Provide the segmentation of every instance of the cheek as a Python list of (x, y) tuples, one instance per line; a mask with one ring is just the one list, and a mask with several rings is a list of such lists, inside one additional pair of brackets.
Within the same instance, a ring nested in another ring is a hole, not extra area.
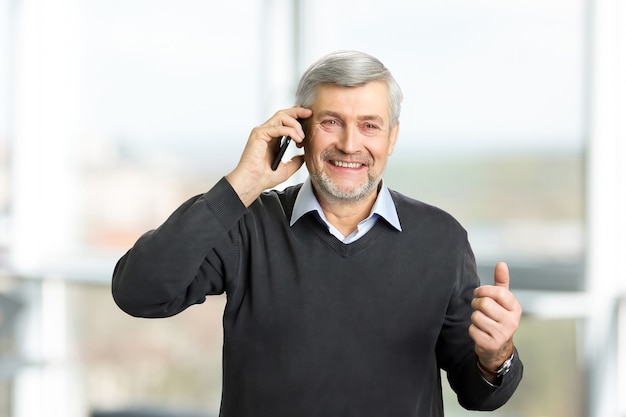
[(318, 132), (314, 132), (304, 140), (304, 146), (305, 155), (306, 159), (311, 160), (319, 157), (324, 148), (324, 139), (323, 135), (316, 134)]
[(368, 149), (372, 157), (377, 160), (386, 160), (388, 156), (390, 156), (392, 152), (392, 148), (387, 146), (386, 144), (380, 144), (380, 143), (376, 145), (378, 146), (373, 146)]
[(375, 151), (377, 156), (386, 158), (392, 155), (394, 150), (395, 145), (393, 141), (392, 142), (389, 138), (385, 138), (384, 140), (379, 143), (379, 145)]
[(305, 142), (303, 146), (305, 163), (309, 166), (312, 166), (315, 162), (315, 154), (316, 156), (315, 148), (312, 144), (310, 140), (305, 140)]

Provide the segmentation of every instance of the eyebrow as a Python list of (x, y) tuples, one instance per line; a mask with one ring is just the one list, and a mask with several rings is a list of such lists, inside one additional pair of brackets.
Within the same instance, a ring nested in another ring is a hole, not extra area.
[[(359, 116), (358, 119), (360, 121), (374, 121), (384, 125), (384, 120), (381, 116), (375, 115), (365, 115), (363, 116)], [(343, 120), (343, 118), (340, 114), (333, 111), (327, 110), (325, 111), (321, 111), (320, 114), (321, 117), (329, 116), (334, 117), (338, 119)]]

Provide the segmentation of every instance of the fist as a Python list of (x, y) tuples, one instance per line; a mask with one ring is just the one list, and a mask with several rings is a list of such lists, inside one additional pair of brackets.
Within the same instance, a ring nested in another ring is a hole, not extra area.
[(501, 262), (496, 265), (494, 275), (494, 285), (485, 285), (474, 289), (474, 298), (471, 304), (473, 311), (469, 331), (470, 337), (475, 341), (475, 350), (482, 367), (490, 371), (495, 371), (506, 360), (510, 357), (514, 350), (513, 336), (519, 325), (522, 309), (520, 304), (509, 288), (510, 278), (507, 263)]

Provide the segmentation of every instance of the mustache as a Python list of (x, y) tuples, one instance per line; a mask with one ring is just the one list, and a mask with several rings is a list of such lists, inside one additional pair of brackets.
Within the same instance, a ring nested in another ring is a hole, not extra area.
[(320, 157), (322, 161), (332, 161), (330, 160), (342, 161), (352, 163), (357, 163), (369, 166), (372, 164), (373, 160), (370, 155), (364, 154), (348, 154), (339, 150), (326, 150), (321, 153)]

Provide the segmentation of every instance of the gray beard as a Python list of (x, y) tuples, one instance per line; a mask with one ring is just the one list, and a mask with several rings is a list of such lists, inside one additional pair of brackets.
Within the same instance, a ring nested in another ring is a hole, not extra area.
[(332, 201), (349, 202), (356, 202), (366, 198), (375, 190), (376, 190), (382, 178), (374, 178), (368, 174), (368, 180), (358, 187), (350, 189), (339, 188), (325, 173), (321, 172), (311, 175), (310, 177), (316, 191)]

